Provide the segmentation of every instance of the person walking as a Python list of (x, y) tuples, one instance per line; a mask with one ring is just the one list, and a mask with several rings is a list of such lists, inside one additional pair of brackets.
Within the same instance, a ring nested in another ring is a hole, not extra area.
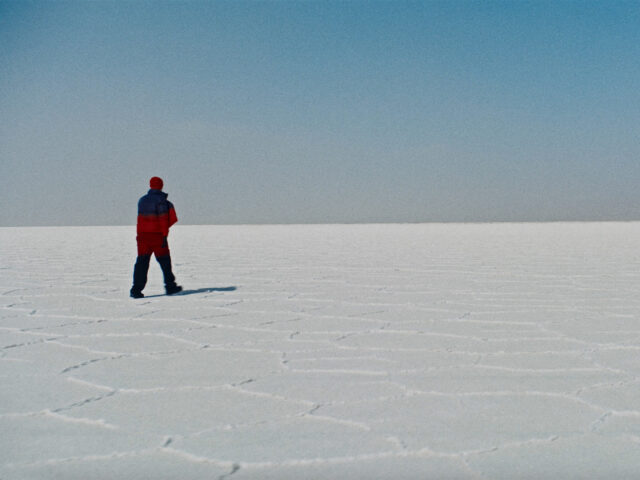
[(131, 298), (143, 298), (144, 294), (142, 292), (147, 282), (147, 276), (151, 255), (154, 254), (163, 272), (166, 294), (171, 295), (182, 291), (182, 287), (176, 284), (175, 277), (172, 271), (170, 252), (167, 239), (170, 227), (178, 221), (173, 204), (167, 200), (168, 194), (163, 192), (163, 179), (153, 176), (149, 183), (150, 189), (147, 194), (140, 198), (138, 204), (137, 229), (137, 259), (134, 267), (133, 280), (133, 285), (130, 291)]

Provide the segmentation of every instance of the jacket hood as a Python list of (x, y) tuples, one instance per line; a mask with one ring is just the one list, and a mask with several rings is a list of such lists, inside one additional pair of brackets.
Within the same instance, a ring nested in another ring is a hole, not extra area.
[(153, 195), (157, 195), (161, 196), (166, 199), (168, 196), (168, 194), (160, 190), (152, 189), (151, 188), (148, 192), (148, 194)]

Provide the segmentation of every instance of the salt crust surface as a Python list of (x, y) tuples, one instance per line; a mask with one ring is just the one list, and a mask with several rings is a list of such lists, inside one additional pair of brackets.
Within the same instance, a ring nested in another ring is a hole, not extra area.
[(187, 294), (164, 297), (158, 265), (152, 262), (145, 300), (127, 298), (136, 248), (133, 227), (1, 228), (0, 235), (0, 479), (335, 479), (387, 479), (640, 478), (640, 227), (639, 223), (553, 223), (541, 224), (316, 225), (312, 226), (175, 226), (170, 237), (175, 271)]

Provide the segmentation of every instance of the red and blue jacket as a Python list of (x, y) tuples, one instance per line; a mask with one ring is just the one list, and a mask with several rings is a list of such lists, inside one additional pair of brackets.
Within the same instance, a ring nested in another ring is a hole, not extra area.
[(173, 204), (167, 200), (168, 195), (160, 190), (150, 189), (146, 195), (140, 198), (138, 205), (137, 228), (137, 233), (159, 233), (166, 237), (168, 235), (170, 227), (177, 222), (177, 218)]

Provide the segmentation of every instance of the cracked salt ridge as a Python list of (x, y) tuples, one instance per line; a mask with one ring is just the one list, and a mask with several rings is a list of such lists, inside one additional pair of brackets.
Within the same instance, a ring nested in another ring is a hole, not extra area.
[[(485, 449), (473, 450), (449, 453), (436, 451), (429, 448), (424, 448), (412, 450), (406, 448), (402, 441), (394, 437), (389, 437), (385, 439), (396, 446), (397, 450), (387, 450), (375, 453), (367, 453), (355, 455), (343, 455), (327, 457), (299, 458), (276, 461), (263, 461), (230, 463), (216, 459), (191, 454), (171, 447), (166, 449), (177, 455), (195, 463), (210, 463), (228, 467), (232, 469), (228, 475), (241, 471), (239, 478), (244, 478), (244, 474), (249, 474), (253, 478), (262, 478), (271, 471), (281, 472), (301, 467), (330, 467), (337, 466), (341, 467), (341, 475), (345, 474), (344, 468), (350, 466), (364, 468), (369, 464), (387, 460), (401, 460), (403, 465), (412, 460), (428, 461), (439, 460), (447, 460), (451, 462), (447, 469), (448, 473), (459, 470), (458, 466), (464, 466), (466, 470), (465, 475), (457, 474), (454, 478), (462, 478), (472, 475), (468, 478), (476, 478), (476, 472), (468, 465), (468, 460), (472, 458), (506, 449), (549, 444), (559, 439), (556, 435), (544, 438), (536, 438), (518, 442), (511, 442)], [(385, 476), (375, 478), (397, 478), (402, 472), (395, 468)], [(281, 473), (276, 473), (273, 478), (300, 478), (295, 475), (283, 477)], [(373, 478), (374, 475), (367, 474), (359, 478)], [(426, 470), (433, 472), (433, 465)], [(325, 478), (335, 478), (335, 475), (330, 475)], [(353, 474), (346, 477), (351, 478), (356, 478)], [(423, 467), (430, 465), (425, 463)], [(423, 472), (421, 477), (427, 473)]]
[[(602, 414), (585, 422), (582, 431), (599, 431), (600, 437), (589, 437), (590, 438), (604, 438), (602, 434), (622, 436), (636, 443), (639, 436), (615, 421), (620, 418), (628, 421), (635, 418), (636, 411), (632, 409), (612, 409), (621, 389), (627, 388), (628, 398), (633, 398), (633, 391), (628, 389), (634, 385), (634, 379), (639, 375), (634, 353), (638, 350), (638, 339), (630, 339), (628, 345), (622, 345), (617, 338), (612, 341), (596, 341), (595, 338), (578, 338), (572, 330), (562, 332), (567, 335), (563, 342), (556, 341), (563, 337), (558, 334), (555, 343), (549, 343), (557, 331), (550, 331), (550, 339), (539, 338), (533, 343), (530, 351), (520, 351), (517, 344), (497, 337), (498, 332), (484, 332), (480, 337), (475, 331), (473, 335), (460, 335), (460, 338), (441, 336), (440, 339), (454, 342), (445, 348), (406, 348), (406, 339), (416, 335), (418, 329), (411, 328), (406, 332), (398, 332), (396, 341), (385, 345), (365, 344), (348, 346), (342, 341), (336, 342), (335, 338), (312, 338), (321, 337), (323, 333), (313, 331), (318, 330), (312, 324), (314, 320), (321, 325), (323, 322), (336, 321), (338, 328), (324, 329), (336, 333), (344, 339), (357, 339), (359, 335), (367, 332), (367, 328), (358, 329), (346, 328), (341, 330), (339, 321), (348, 322), (354, 318), (384, 318), (387, 329), (393, 325), (403, 325), (403, 322), (393, 322), (402, 318), (408, 308), (424, 309), (424, 312), (410, 313), (415, 321), (420, 322), (421, 319), (437, 318), (441, 316), (455, 318), (467, 312), (475, 315), (478, 312), (488, 322), (500, 315), (504, 318), (511, 315), (513, 319), (524, 318), (525, 321), (510, 320), (509, 323), (502, 321), (502, 327), (517, 328), (520, 325), (529, 325), (531, 327), (549, 323), (536, 317), (532, 309), (540, 312), (539, 305), (546, 305), (545, 311), (554, 311), (555, 330), (558, 323), (568, 319), (575, 322), (575, 318), (581, 312), (596, 318), (590, 318), (587, 328), (596, 330), (603, 335), (609, 334), (612, 327), (608, 323), (608, 316), (623, 314), (629, 318), (637, 317), (638, 303), (628, 302), (624, 311), (619, 307), (622, 296), (613, 294), (607, 288), (615, 287), (616, 282), (601, 283), (601, 272), (610, 268), (610, 277), (619, 274), (625, 281), (638, 281), (638, 277), (631, 274), (634, 272), (624, 272), (623, 269), (629, 267), (626, 256), (622, 254), (619, 261), (616, 260), (619, 251), (633, 252), (633, 246), (637, 242), (637, 225), (634, 235), (620, 235), (620, 231), (610, 232), (609, 243), (616, 244), (616, 249), (610, 246), (603, 250), (604, 255), (576, 255), (576, 251), (580, 251), (580, 244), (589, 251), (594, 248), (588, 243), (589, 236), (584, 231), (573, 232), (578, 226), (588, 231), (596, 227), (600, 239), (603, 233), (599, 230), (601, 225), (553, 225), (553, 227), (569, 229), (559, 236), (555, 233), (549, 235), (544, 225), (540, 226), (521, 225), (521, 226), (486, 226), (487, 228), (479, 228), (479, 226), (468, 226), (469, 231), (449, 238), (446, 233), (450, 229), (442, 226), (388, 226), (381, 230), (379, 226), (372, 227), (376, 236), (381, 236), (384, 240), (375, 242), (378, 245), (386, 245), (385, 249), (379, 249), (377, 254), (370, 257), (376, 259), (375, 262), (363, 262), (358, 260), (367, 256), (367, 245), (359, 245), (358, 242), (372, 236), (364, 234), (361, 227), (324, 227), (317, 229), (313, 228), (314, 234), (308, 236), (302, 230), (294, 229), (298, 233), (291, 238), (287, 227), (282, 227), (286, 232), (283, 243), (278, 228), (258, 229), (261, 234), (268, 232), (269, 241), (261, 236), (241, 235), (244, 240), (258, 240), (258, 245), (254, 245), (246, 251), (248, 255), (238, 255), (244, 262), (231, 262), (226, 266), (216, 262), (210, 257), (206, 259), (211, 262), (210, 274), (219, 275), (219, 271), (233, 272), (233, 275), (243, 279), (243, 288), (246, 293), (245, 301), (227, 301), (228, 315), (234, 315), (233, 320), (245, 325), (259, 325), (265, 318), (272, 315), (276, 321), (283, 316), (298, 313), (309, 320), (309, 325), (296, 325), (295, 330), (299, 332), (283, 342), (277, 337), (266, 339), (266, 343), (255, 340), (250, 348), (233, 348), (234, 342), (227, 342), (224, 337), (230, 332), (213, 332), (222, 337), (216, 349), (220, 354), (235, 357), (242, 351), (276, 355), (283, 368), (292, 356), (308, 353), (317, 359), (318, 365), (322, 365), (324, 354), (327, 358), (339, 359), (342, 353), (384, 357), (392, 352), (395, 355), (391, 358), (382, 358), (384, 369), (365, 369), (360, 363), (356, 369), (352, 360), (344, 358), (343, 365), (331, 365), (331, 368), (315, 368), (320, 371), (315, 374), (309, 373), (309, 369), (314, 367), (312, 360), (297, 374), (288, 368), (248, 375), (254, 367), (249, 368), (245, 364), (244, 371), (247, 375), (242, 374), (243, 367), (237, 371), (230, 372), (235, 377), (235, 386), (243, 382), (242, 378), (247, 382), (240, 389), (267, 387), (263, 379), (274, 378), (274, 374), (278, 374), (277, 381), (273, 382), (274, 392), (264, 391), (258, 393), (266, 394), (264, 398), (274, 402), (285, 402), (290, 399), (289, 393), (276, 398), (276, 392), (292, 382), (301, 382), (301, 379), (309, 375), (317, 375), (318, 386), (326, 388), (336, 382), (336, 379), (344, 379), (344, 385), (357, 385), (363, 383), (357, 372), (375, 371), (404, 375), (404, 381), (412, 378), (414, 381), (424, 374), (425, 368), (406, 368), (407, 361), (399, 362), (400, 357), (415, 356), (416, 362), (425, 363), (420, 361), (419, 356), (429, 356), (430, 362), (442, 357), (437, 361), (446, 365), (447, 361), (475, 358), (475, 363), (471, 362), (479, 368), (478, 361), (494, 353), (493, 351), (473, 352), (468, 342), (470, 338), (487, 338), (487, 344), (503, 343), (504, 347), (510, 348), (502, 352), (505, 355), (525, 355), (548, 352), (547, 354), (565, 354), (573, 358), (590, 351), (589, 356), (594, 358), (592, 365), (596, 370), (587, 370), (590, 367), (572, 365), (564, 365), (564, 362), (542, 368), (523, 367), (523, 365), (517, 365), (517, 369), (513, 365), (493, 365), (493, 370), (484, 370), (491, 373), (499, 382), (500, 376), (517, 373), (518, 375), (534, 375), (543, 378), (562, 373), (575, 382), (581, 382), (581, 375), (588, 374), (589, 384), (583, 384), (579, 394), (583, 395), (599, 385), (603, 387), (600, 397), (593, 403), (592, 399), (583, 400), (602, 410), (597, 410)], [(307, 420), (320, 421), (320, 425), (329, 428), (329, 425), (348, 427), (348, 422), (353, 422), (359, 412), (353, 408), (362, 408), (362, 397), (360, 395), (363, 390), (350, 392), (349, 387), (343, 388), (342, 400), (336, 404), (336, 392), (327, 391), (323, 402), (314, 401), (319, 395), (307, 385), (300, 383), (297, 389), (308, 399), (306, 413), (301, 413)], [(175, 303), (162, 302), (162, 308), (148, 308), (161, 305), (159, 302), (149, 302), (147, 305), (142, 304), (135, 305), (136, 315), (129, 315), (131, 319), (135, 316), (157, 318), (158, 316), (181, 318), (186, 322), (197, 317), (207, 317), (206, 309), (215, 308), (219, 303), (209, 303), (210, 299), (193, 299), (195, 301), (181, 302), (182, 299), (175, 299)], [(89, 385), (100, 371), (105, 385), (114, 385), (113, 387), (103, 387), (102, 393), (117, 388), (119, 377), (113, 374), (137, 358), (153, 358), (150, 353), (143, 351), (133, 352), (130, 357), (126, 355), (112, 362), (97, 362), (85, 365), (73, 373), (86, 375), (82, 381), (86, 380)], [(45, 352), (75, 359), (65, 362), (67, 368), (69, 365), (80, 365), (88, 360), (74, 361), (80, 350), (66, 346), (38, 343), (24, 346), (24, 348), (10, 349), (12, 363), (27, 361), (37, 366), (38, 356)], [(103, 285), (99, 295), (98, 290), (88, 292), (93, 295), (75, 297), (74, 302), (80, 303), (80, 309), (88, 318), (95, 318), (99, 300), (105, 295), (113, 300), (113, 306), (121, 312), (126, 311), (130, 304), (123, 301), (119, 296), (127, 293), (123, 290), (118, 294), (118, 291), (106, 292)], [(491, 261), (508, 269), (511, 265), (518, 265), (518, 279), (525, 279), (524, 288), (516, 288), (514, 291), (502, 293), (495, 288), (502, 280), (503, 284), (509, 284), (508, 278), (491, 277), (492, 272), (482, 271), (483, 266), (476, 261), (476, 257), (491, 265)], [(68, 309), (69, 306), (63, 303), (70, 300), (61, 297), (57, 305), (49, 305), (47, 303), (57, 298), (54, 296), (33, 297), (28, 305), (26, 305), (25, 312), (37, 312), (29, 318), (47, 321), (47, 314), (55, 314), (61, 308)], [(312, 258), (315, 251), (312, 247), (317, 240), (317, 233), (328, 233), (331, 239), (339, 232), (342, 246), (352, 245), (349, 248), (338, 250), (334, 258), (324, 255), (320, 263)], [(278, 268), (278, 264), (268, 263), (275, 257), (279, 262), (286, 261), (286, 257), (267, 254), (272, 245), (278, 245), (279, 250), (289, 241), (289, 245), (299, 249), (300, 245), (304, 245), (306, 255), (295, 259), (300, 268)], [(491, 403), (487, 403), (491, 398), (498, 399), (502, 397), (494, 395), (484, 389), (488, 386), (483, 378), (477, 379), (473, 386), (480, 388), (476, 392), (438, 392), (448, 395), (451, 400), (466, 403), (474, 399), (473, 393), (479, 394), (477, 406), (490, 407)], [(239, 427), (247, 428), (246, 434), (240, 436), (238, 445), (246, 445), (242, 442), (253, 436), (254, 430), (259, 425), (269, 424), (274, 425), (278, 436), (273, 438), (282, 438), (282, 434), (295, 434), (295, 430), (278, 428), (280, 419), (290, 418), (291, 414), (282, 417), (265, 415), (262, 421), (237, 423), (233, 431)], [(375, 453), (360, 453), (352, 456), (319, 455), (319, 459), (346, 458), (346, 461), (340, 463), (342, 469), (356, 464), (361, 468), (368, 462), (375, 462), (377, 458), (385, 458), (383, 448)], [(232, 449), (228, 458), (223, 460), (226, 471), (218, 474), (219, 479), (231, 475), (242, 478), (243, 472), (250, 471), (251, 463), (238, 460)], [(252, 268), (251, 265), (260, 265), (259, 270), (270, 273), (268, 275), (262, 274), (269, 281), (273, 278), (274, 285), (279, 283), (283, 288), (271, 292), (255, 289), (255, 275), (248, 270), (242, 271), (243, 268)], [(391, 442), (395, 448), (404, 448), (407, 451), (415, 439), (408, 436), (401, 420), (394, 435), (382, 434), (382, 441)], [(525, 256), (512, 248), (495, 249), (495, 243), (499, 243), (504, 237), (501, 237), (500, 232), (506, 232), (513, 236), (512, 228), (528, 230), (534, 228), (536, 235), (524, 235), (517, 242), (503, 242), (506, 247), (519, 246), (519, 252), (526, 252)], [(406, 261), (406, 265), (420, 265), (420, 257), (426, 247), (429, 253), (424, 259), (446, 258), (446, 262), (441, 262), (443, 268), (438, 268), (438, 274), (428, 273), (433, 272), (433, 264), (427, 264), (425, 268), (397, 268), (398, 260), (401, 266)], [(239, 251), (238, 236), (231, 234), (231, 238), (235, 239), (224, 246), (224, 239), (220, 242), (220, 231), (212, 232), (211, 239), (216, 241), (211, 243), (221, 247), (218, 251), (221, 254), (225, 253), (220, 259), (227, 259), (226, 250)], [(156, 387), (156, 397), (148, 397), (150, 405), (168, 401), (174, 404), (176, 399), (171, 397), (171, 382), (176, 380), (171, 377), (168, 386), (165, 378), (165, 387)], [(540, 290), (535, 294), (536, 283), (552, 278), (558, 273), (545, 274), (544, 269), (561, 272), (563, 281), (556, 282), (556, 288), (563, 289), (559, 295), (550, 288)], [(341, 277), (340, 282), (325, 283), (320, 292), (315, 286), (318, 284), (308, 278), (323, 278), (322, 270), (337, 272)], [(406, 402), (407, 395), (378, 396), (377, 403), (388, 409)], [(105, 398), (106, 404), (101, 401), (82, 403), (82, 399), (67, 405), (77, 405), (72, 408), (78, 412), (87, 413), (87, 408), (101, 407), (109, 403), (110, 398)], [(510, 445), (524, 453), (531, 451), (537, 445), (535, 441), (503, 442), (503, 451)], [(337, 404), (348, 409), (344, 418), (318, 416), (325, 409)], [(496, 472), (489, 467), (503, 465), (500, 458), (492, 464), (485, 465), (480, 470), (477, 467), (469, 467), (463, 474), (455, 478), (472, 477), (479, 471)], [(328, 309), (322, 307), (305, 308), (303, 300), (306, 298), (313, 302), (312, 297), (317, 297), (318, 293), (326, 298), (319, 298), (325, 305), (332, 304), (333, 315), (327, 314)], [(99, 422), (103, 416), (77, 416), (80, 421), (76, 426), (108, 431), (98, 425), (83, 423), (82, 419)], [(24, 265), (25, 271), (34, 267), (34, 272), (24, 277), (25, 279), (48, 278), (59, 281), (53, 274), (38, 274), (35, 263)], [(309, 468), (307, 456), (291, 455), (291, 467)], [(201, 385), (178, 385), (176, 387), (183, 392), (209, 389), (212, 385), (207, 386), (206, 381)], [(580, 277), (581, 286), (572, 286), (564, 280), (571, 277), (567, 274), (572, 268)], [(176, 332), (169, 332), (160, 325), (156, 325), (147, 333), (163, 333), (175, 338)], [(105, 231), (101, 230), (98, 241), (108, 240), (110, 245), (115, 241), (121, 241), (124, 246), (127, 236), (103, 239)], [(67, 272), (62, 281), (67, 278), (74, 282), (69, 282), (69, 288), (78, 288), (73, 286), (81, 272)], [(586, 292), (597, 294), (599, 305), (583, 301)], [(473, 431), (464, 431), (463, 438), (455, 428), (447, 434), (461, 439), (473, 436)], [(181, 358), (183, 355), (190, 355), (191, 349), (185, 344), (185, 350), (176, 350), (172, 359)], [(421, 410), (404, 412), (418, 421), (426, 415)], [(436, 386), (456, 386), (447, 381), (446, 377), (431, 380), (436, 382)], [(567, 300), (575, 304), (572, 300), (579, 299), (577, 307), (563, 309), (561, 303)], [(198, 260), (196, 272), (206, 272), (208, 263)], [(397, 465), (393, 476), (401, 478), (404, 466), (405, 458), (402, 464)], [(633, 463), (633, 459), (625, 456), (620, 457), (624, 464), (633, 468), (637, 463)], [(378, 254), (385, 251), (394, 251), (393, 262)], [(593, 273), (588, 273), (585, 267), (585, 258), (589, 258), (595, 265), (591, 265)], [(149, 373), (152, 362), (145, 366), (138, 363), (137, 367), (144, 367), (140, 373), (143, 375)], [(192, 358), (197, 364), (203, 364), (215, 371), (219, 366), (203, 363), (201, 359)], [(245, 333), (250, 336), (264, 336), (266, 332), (248, 330)], [(144, 345), (150, 337), (140, 336), (141, 350), (151, 350)], [(157, 449), (166, 443), (166, 435), (153, 443)], [(475, 280), (482, 277), (485, 283), (491, 278), (490, 284), (494, 292)], [(428, 284), (431, 282), (444, 282), (443, 288), (433, 289)], [(134, 399), (138, 394), (144, 394), (141, 389), (137, 393), (133, 387), (127, 394)], [(197, 236), (201, 240), (207, 236), (206, 229), (198, 229)], [(546, 464), (543, 457), (539, 457), (532, 463), (542, 467)], [(520, 332), (524, 342), (532, 342), (532, 335)], [(48, 367), (41, 370), (42, 374), (60, 372), (61, 369), (56, 370)], [(362, 424), (370, 428), (379, 428), (381, 426), (366, 420)], [(618, 382), (608, 381), (614, 373), (624, 379)], [(327, 447), (320, 440), (321, 436), (315, 440), (316, 446), (322, 449)], [(399, 250), (397, 247), (413, 243), (415, 246), (407, 250)], [(320, 462), (326, 477), (330, 463)], [(531, 400), (533, 390), (527, 389), (523, 398)], [(482, 455), (483, 459), (499, 450), (481, 450), (486, 453)], [(295, 439), (287, 451), (295, 453), (297, 450)], [(542, 251), (548, 263), (541, 262), (536, 256)], [(91, 455), (79, 458), (94, 459), (87, 462), (98, 461), (99, 456)], [(564, 436), (555, 441), (538, 443), (546, 445), (564, 441)], [(629, 224), (613, 225), (617, 229), (629, 229)], [(441, 305), (440, 313), (435, 313), (431, 308), (434, 305)], [(261, 464), (260, 474), (265, 473), (268, 462)], [(378, 300), (382, 294), (387, 301), (381, 307)], [(472, 257), (470, 262), (464, 260), (466, 253), (471, 252)], [(256, 296), (262, 296), (264, 299), (262, 304), (257, 305)], [(524, 295), (530, 295), (533, 286), (535, 299), (531, 300)], [(556, 392), (540, 391), (546, 398)], [(96, 280), (91, 275), (85, 275), (88, 283)], [(367, 304), (377, 306), (385, 310), (366, 308)], [(503, 256), (511, 255), (511, 263), (505, 262)], [(564, 465), (571, 465), (571, 458), (564, 458)], [(412, 288), (396, 288), (404, 282)], [(505, 389), (496, 391), (511, 395), (511, 390)], [(584, 445), (588, 448), (590, 444), (596, 445), (598, 443), (588, 440)], [(232, 406), (223, 402), (222, 412)], [(468, 466), (475, 455), (462, 462)], [(559, 401), (568, 399), (558, 395), (557, 397), (550, 397)], [(496, 420), (503, 420), (504, 412), (496, 416)], [(491, 433), (493, 429), (489, 423), (485, 433)], [(601, 258), (613, 258), (614, 262), (601, 261)], [(29, 258), (28, 255), (18, 255), (14, 259)], [(411, 234), (404, 237), (397, 233), (405, 231)], [(55, 258), (63, 260), (66, 256), (59, 253)], [(83, 397), (87, 400), (100, 397), (100, 395)], [(392, 271), (402, 270), (402, 274), (389, 274)], [(521, 272), (536, 272), (528, 277)], [(433, 331), (438, 334), (454, 333), (454, 332)], [(381, 282), (380, 286), (388, 282), (384, 288), (381, 288), (375, 281)], [(270, 299), (279, 298), (278, 303), (270, 302)], [(46, 356), (58, 364), (62, 363), (54, 358)], [(560, 242), (560, 247), (558, 247), (558, 238), (562, 238), (565, 243)], [(65, 340), (59, 337), (49, 343)], [(587, 438), (584, 435), (565, 438)], [(180, 439), (176, 432), (170, 437)], [(466, 267), (456, 268), (456, 262)], [(303, 275), (290, 279), (301, 271)], [(83, 293), (87, 292), (87, 285), (83, 285)], [(536, 417), (535, 410), (527, 414)], [(16, 245), (17, 248), (34, 243)], [(184, 263), (185, 268), (189, 267), (189, 260)], [(191, 312), (185, 312), (184, 308), (192, 308)], [(561, 268), (556, 266), (561, 264), (557, 261), (563, 259)], [(636, 290), (629, 285), (628, 292)], [(545, 241), (554, 239), (544, 247)], [(98, 345), (91, 345), (91, 348), (101, 348)], [(12, 274), (23, 269), (13, 269)], [(83, 334), (74, 338), (82, 340)], [(600, 375), (601, 381), (593, 381)], [(387, 426), (393, 430), (393, 422)], [(460, 449), (457, 449), (455, 455), (460, 455)], [(162, 382), (160, 375), (155, 381)], [(451, 242), (452, 237), (460, 243)], [(418, 286), (425, 281), (423, 289)], [(0, 311), (0, 316), (9, 311)], [(233, 284), (233, 280), (222, 283)], [(414, 300), (406, 304), (405, 299)], [(91, 341), (102, 341), (94, 337)], [(428, 438), (428, 432), (424, 432), (426, 440)], [(428, 465), (421, 466), (429, 471)], [(612, 225), (605, 225), (607, 231)], [(531, 243), (530, 239), (535, 238), (536, 242)], [(70, 251), (78, 249), (77, 244)], [(278, 462), (271, 462), (277, 468)], [(135, 374), (131, 379), (136, 383)], [(425, 419), (432, 421), (428, 414)], [(335, 261), (335, 265), (325, 265)], [(342, 370), (347, 372), (340, 373), (335, 370)], [(553, 345), (553, 348), (540, 348)], [(393, 232), (383, 231), (390, 228)], [(104, 270), (104, 264), (98, 267)], [(65, 270), (69, 269), (69, 265), (65, 265)], [(342, 288), (342, 291), (336, 291), (336, 288)], [(171, 305), (180, 305), (179, 309)], [(393, 310), (393, 314), (384, 313)], [(113, 458), (125, 458), (121, 455)], [(455, 231), (459, 226), (452, 226)], [(576, 324), (576, 329), (583, 325)], [(310, 276), (305, 280), (304, 274)], [(189, 245), (192, 239), (184, 244)], [(345, 265), (353, 265), (345, 269)], [(236, 452), (244, 451), (244, 447)], [(62, 423), (72, 426), (69, 422)], [(223, 230), (229, 232), (238, 230)], [(439, 254), (436, 250), (442, 248)], [(301, 308), (306, 311), (301, 314)], [(412, 390), (404, 388), (409, 393)], [(176, 423), (176, 429), (181, 430)], [(137, 435), (131, 430), (130, 434)], [(456, 255), (449, 254), (456, 251)], [(501, 357), (494, 356), (494, 360)], [(60, 418), (52, 420), (62, 421)], [(262, 308), (253, 308), (254, 305)], [(541, 301), (542, 295), (546, 297)], [(562, 362), (558, 356), (557, 361)], [(170, 448), (175, 442), (169, 444)], [(15, 279), (10, 280), (15, 284)], [(370, 273), (379, 271), (373, 275)], [(426, 330), (431, 331), (430, 326)], [(473, 369), (469, 373), (473, 375)], [(63, 375), (69, 375), (70, 371)], [(382, 388), (382, 382), (378, 388)], [(192, 468), (196, 466), (190, 463)], [(356, 259), (355, 263), (350, 260)], [(418, 398), (422, 395), (415, 395)], [(526, 376), (522, 377), (526, 381)]]

